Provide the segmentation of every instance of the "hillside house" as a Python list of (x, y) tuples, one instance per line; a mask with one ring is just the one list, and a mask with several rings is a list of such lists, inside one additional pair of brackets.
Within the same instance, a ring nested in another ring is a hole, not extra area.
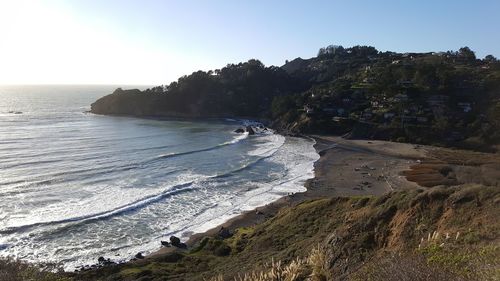
[(396, 102), (407, 102), (409, 98), (408, 99), (408, 95), (404, 94), (399, 94), (395, 95), (393, 99), (395, 103)]
[(472, 109), (471, 103), (467, 102), (459, 102), (458, 104), (457, 102), (457, 106), (464, 112), (467, 113), (471, 111)]
[(432, 95), (427, 99), (427, 103), (431, 106), (439, 106), (443, 105), (448, 101), (449, 97), (444, 95)]
[(384, 119), (391, 120), (395, 117), (396, 114), (392, 112), (387, 112), (383, 114), (384, 118)]
[(428, 118), (424, 116), (417, 116), (417, 122), (420, 123), (426, 123), (428, 122)]

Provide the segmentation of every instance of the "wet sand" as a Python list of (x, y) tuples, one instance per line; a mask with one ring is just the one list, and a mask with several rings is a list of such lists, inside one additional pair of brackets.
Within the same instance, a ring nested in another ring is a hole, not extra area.
[[(306, 182), (307, 192), (292, 194), (267, 205), (242, 214), (206, 232), (192, 235), (186, 244), (192, 246), (203, 237), (216, 235), (222, 227), (231, 230), (241, 227), (251, 226), (260, 223), (273, 216), (283, 207), (296, 205), (306, 200), (329, 197), (346, 196), (360, 196), (371, 195), (378, 196), (390, 191), (414, 188), (420, 188), (417, 184), (406, 180), (400, 173), (426, 157), (427, 147), (408, 144), (383, 141), (355, 140), (349, 140), (334, 136), (311, 136), (317, 141), (315, 147), (321, 157), (315, 164), (315, 177)], [(146, 258), (156, 258), (177, 249), (170, 247), (161, 249)]]

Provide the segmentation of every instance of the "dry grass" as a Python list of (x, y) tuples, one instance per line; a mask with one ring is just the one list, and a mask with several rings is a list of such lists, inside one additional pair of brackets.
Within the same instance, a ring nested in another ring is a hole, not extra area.
[(489, 281), (500, 280), (500, 246), (494, 245), (482, 246), (470, 245), (471, 240), (475, 234), (473, 230), (471, 229), (462, 232), (450, 233), (442, 233), (435, 231), (432, 234), (428, 233), (427, 237), (422, 237), (418, 246), (417, 252), (423, 255), (430, 266), (436, 266), (440, 268), (445, 268), (463, 280), (482, 280)]
[(448, 185), (446, 186), (455, 185), (458, 183), (453, 171), (452, 167), (444, 163), (433, 161), (431, 162), (427, 161), (425, 162), (411, 166), (409, 171), (403, 171), (403, 175), (410, 181), (415, 182), (421, 186), (430, 187), (440, 185)]
[[(281, 260), (276, 262), (273, 259), (270, 264), (265, 264), (261, 270), (247, 273), (234, 277), (233, 281), (299, 281), (303, 280), (314, 281), (324, 281), (328, 280), (327, 276), (326, 263), (327, 261), (325, 251), (320, 246), (316, 246), (306, 258), (297, 258), (288, 264), (284, 264)], [(223, 275), (219, 275), (208, 280), (212, 281), (224, 281)]]
[(402, 255), (396, 254), (392, 255), (388, 254), (381, 257), (375, 257), (356, 273), (350, 276), (349, 280), (358, 281), (441, 281), (457, 281), (466, 280), (457, 275), (436, 266), (430, 265), (426, 262), (425, 258), (420, 255)]
[(500, 153), (489, 153), (477, 152), (465, 150), (458, 150), (443, 148), (433, 149), (428, 152), (428, 156), (436, 159), (442, 162), (457, 165), (474, 166), (478, 166), (486, 164), (500, 164)]

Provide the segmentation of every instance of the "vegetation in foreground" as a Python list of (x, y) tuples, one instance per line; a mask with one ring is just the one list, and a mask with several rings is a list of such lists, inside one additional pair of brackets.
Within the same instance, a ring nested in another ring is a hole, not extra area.
[(205, 237), (194, 247), (186, 251), (178, 250), (166, 255), (123, 265), (118, 265), (71, 275), (76, 280), (498, 280), (500, 273), (499, 223), (496, 218), (500, 210), (500, 192), (498, 188), (478, 185), (468, 185), (453, 187), (436, 187), (426, 190), (398, 191), (379, 197), (332, 198), (304, 202), (296, 206), (285, 208), (274, 217), (254, 227), (237, 229), (229, 238)]
[(130, 263), (76, 273), (53, 273), (46, 270), (42, 271), (25, 263), (6, 260), (0, 261), (0, 280), (212, 280), (416, 280), (500, 280), (500, 226), (497, 217), (500, 212), (500, 192), (497, 187), (477, 185), (466, 185), (453, 187), (438, 186), (430, 189), (392, 192), (381, 197), (330, 198), (308, 201), (283, 209), (275, 216), (261, 224), (252, 227), (236, 229), (229, 237), (212, 236), (203, 238), (193, 247), (187, 250), (177, 250), (165, 255)]
[(66, 275), (61, 271), (61, 269), (54, 265), (35, 265), (31, 264), (21, 261), (10, 258), (0, 258), (0, 281), (69, 281), (74, 280)]

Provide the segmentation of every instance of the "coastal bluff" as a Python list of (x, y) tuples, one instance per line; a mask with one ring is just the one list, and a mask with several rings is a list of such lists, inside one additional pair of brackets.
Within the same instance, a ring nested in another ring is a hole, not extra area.
[(98, 114), (123, 115), (142, 117), (219, 118), (242, 118), (258, 120), (268, 120), (270, 127), (281, 133), (294, 135), (307, 134), (324, 134), (347, 135), (353, 139), (371, 139), (440, 146), (492, 152), (497, 151), (500, 143), (500, 61), (495, 58), (478, 59), (469, 48), (464, 47), (457, 51), (424, 53), (408, 53), (382, 52), (370, 46), (357, 46), (346, 48), (339, 46), (330, 46), (320, 49), (316, 57), (288, 61), (282, 66), (267, 66), (255, 59), (209, 71), (197, 71), (181, 77), (176, 81), (141, 91), (136, 89), (126, 90), (119, 89), (93, 103), (91, 112)]
[(154, 97), (143, 93), (138, 89), (123, 90), (122, 88), (117, 88), (114, 92), (99, 99), (91, 104), (91, 112), (96, 114), (109, 115), (121, 115), (142, 116), (155, 115), (159, 113), (154, 108)]

